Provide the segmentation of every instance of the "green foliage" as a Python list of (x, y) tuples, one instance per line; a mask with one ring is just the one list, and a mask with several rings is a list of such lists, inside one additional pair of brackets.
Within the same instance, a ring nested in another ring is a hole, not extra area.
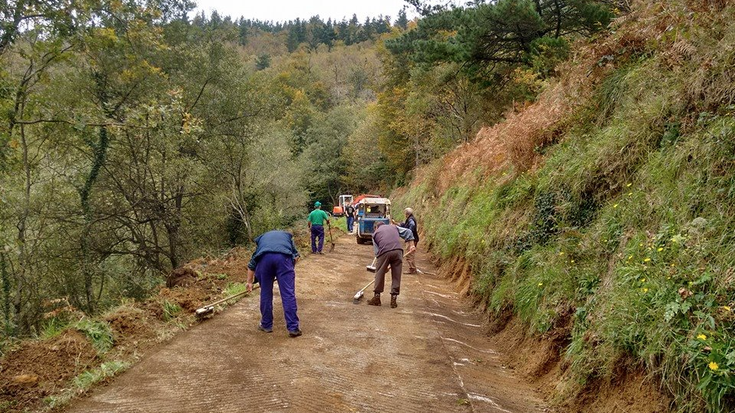
[(46, 340), (51, 339), (59, 335), (69, 327), (69, 323), (57, 317), (53, 317), (46, 322), (41, 330), (40, 337), (42, 340)]
[(162, 300), (161, 305), (163, 313), (163, 321), (169, 321), (174, 320), (182, 311), (181, 306), (177, 303), (166, 300)]
[(97, 352), (101, 354), (106, 352), (111, 349), (114, 343), (111, 327), (106, 322), (93, 320), (88, 318), (83, 318), (74, 324), (75, 329), (85, 334), (90, 341)]
[(396, 40), (387, 43), (388, 48), (395, 53), (410, 53), (415, 61), (422, 63), (432, 63), (440, 61), (465, 62), (476, 67), (480, 63), (521, 63), (529, 52), (538, 53), (538, 39), (546, 37), (554, 39), (581, 32), (590, 34), (606, 27), (613, 16), (604, 2), (579, 0), (566, 2), (519, 0), (502, 0), (497, 2), (479, 3), (466, 7), (436, 12), (419, 21), (417, 29), (406, 33)]
[(237, 294), (244, 292), (247, 288), (246, 284), (242, 283), (229, 283), (222, 292), (225, 297)]
[(557, 65), (562, 62), (568, 59), (570, 52), (569, 43), (563, 38), (546, 36), (534, 40), (530, 45), (529, 59), (529, 63), (534, 72), (538, 73), (544, 78), (549, 77), (553, 74)]
[(110, 377), (112, 377), (125, 370), (129, 365), (128, 363), (119, 361), (112, 361), (110, 362), (102, 363), (99, 367), (93, 370), (84, 372), (74, 378), (74, 385), (80, 390), (88, 389), (91, 385), (104, 380)]
[[(345, 233), (347, 233), (347, 222), (346, 217), (341, 217), (333, 220), (332, 228), (334, 229), (338, 229)], [(336, 233), (332, 235), (336, 236)]]
[(265, 53), (260, 55), (256, 58), (255, 65), (257, 70), (263, 70), (268, 68), (271, 64), (271, 59), (269, 54)]

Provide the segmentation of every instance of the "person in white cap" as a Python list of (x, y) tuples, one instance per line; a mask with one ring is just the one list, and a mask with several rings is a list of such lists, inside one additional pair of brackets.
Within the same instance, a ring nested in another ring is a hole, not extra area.
[[(398, 225), (401, 227), (408, 229), (412, 232), (414, 239), (414, 246), (417, 246), (419, 239), (417, 223), (415, 218), (413, 214), (413, 209), (409, 207), (404, 210), (406, 221)], [(406, 256), (406, 262), (408, 263), (409, 269), (407, 273), (413, 274), (417, 273), (417, 268), (415, 262), (415, 254)]]

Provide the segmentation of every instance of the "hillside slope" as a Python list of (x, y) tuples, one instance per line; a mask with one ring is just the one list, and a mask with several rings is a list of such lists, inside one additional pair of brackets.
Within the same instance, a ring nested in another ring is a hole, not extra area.
[[(625, 389), (625, 383), (646, 383), (659, 397), (643, 391), (630, 397), (631, 406), (640, 403), (634, 411), (732, 411), (735, 364), (734, 297), (735, 199), (735, 47), (735, 8), (719, 1), (677, 1), (637, 1), (631, 13), (618, 20), (609, 34), (576, 47), (576, 53), (535, 103), (507, 116), (503, 123), (482, 130), (474, 142), (463, 145), (444, 158), (418, 171), (412, 185), (393, 194), (399, 206), (414, 206), (426, 234), (424, 238), (449, 275), (489, 313), (494, 329), (524, 342), (528, 351), (518, 360), (537, 360), (526, 372), (537, 377), (552, 375), (559, 380), (539, 380), (564, 410), (609, 411), (605, 389)], [(538, 358), (539, 342), (550, 352)]]

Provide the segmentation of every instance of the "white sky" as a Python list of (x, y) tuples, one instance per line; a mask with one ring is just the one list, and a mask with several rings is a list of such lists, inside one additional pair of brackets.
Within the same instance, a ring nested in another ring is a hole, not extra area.
[[(348, 21), (355, 13), (362, 24), (367, 17), (390, 16), (392, 23), (396, 19), (399, 10), (408, 4), (401, 0), (265, 0), (195, 0), (198, 6), (195, 11), (198, 15), (202, 9), (208, 17), (213, 10), (217, 10), (220, 16), (230, 16), (235, 20), (241, 16), (264, 21), (283, 22), (299, 18), (303, 20), (318, 15), (324, 21), (331, 17), (333, 21), (340, 21), (345, 17)], [(409, 19), (416, 16), (410, 5), (407, 12)]]

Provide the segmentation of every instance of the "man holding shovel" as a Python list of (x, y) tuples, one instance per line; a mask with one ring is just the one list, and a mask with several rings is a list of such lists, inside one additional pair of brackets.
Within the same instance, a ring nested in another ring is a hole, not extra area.
[(310, 228), (311, 236), (311, 249), (313, 254), (322, 254), (325, 234), (324, 231), (324, 222), (326, 221), (327, 225), (330, 225), (329, 216), (321, 208), (321, 203), (317, 200), (314, 205), (315, 209), (308, 215), (308, 227)]
[(297, 337), (302, 335), (297, 314), (297, 306), (295, 294), (295, 274), (294, 267), (300, 256), (295, 246), (292, 234), (284, 231), (275, 230), (264, 233), (255, 239), (257, 247), (248, 264), (247, 281), (247, 291), (252, 292), (254, 278), (258, 279), (261, 286), (260, 293), (260, 303), (261, 321), (257, 329), (271, 334), (273, 326), (273, 283), (277, 279), (287, 327), (290, 337)]
[(413, 234), (408, 230), (401, 231), (398, 227), (378, 222), (373, 233), (373, 242), (375, 253), (377, 259), (374, 288), (374, 297), (367, 301), (368, 305), (381, 306), (380, 294), (384, 291), (385, 275), (390, 265), (392, 279), (391, 292), (391, 308), (397, 308), (397, 297), (400, 293), (400, 286), (402, 270), (403, 250), (401, 243), (402, 238), (407, 241), (408, 249), (407, 254), (411, 254), (415, 249), (413, 241)]

